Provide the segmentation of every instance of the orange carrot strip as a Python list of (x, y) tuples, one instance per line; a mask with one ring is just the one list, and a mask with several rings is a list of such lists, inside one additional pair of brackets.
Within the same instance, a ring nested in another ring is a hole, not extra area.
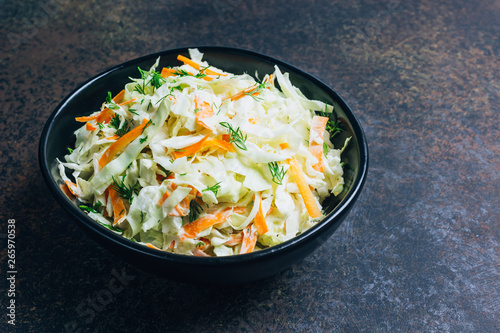
[(206, 229), (216, 224), (224, 222), (230, 217), (233, 212), (242, 212), (246, 209), (243, 207), (237, 207), (233, 208), (228, 208), (220, 212), (213, 214), (208, 214), (199, 218), (191, 223), (187, 224), (182, 227), (183, 232), (180, 236), (180, 240), (181, 242), (189, 238), (194, 238), (197, 234)]
[[(103, 123), (108, 123), (111, 119), (111, 117), (114, 112), (108, 108), (105, 108), (97, 114), (92, 116), (90, 116), (76, 117), (75, 120), (79, 122), (87, 122), (92, 120), (96, 120), (97, 123), (102, 123), (103, 121), (107, 121)], [(125, 90), (121, 90), (114, 98), (113, 96), (113, 101), (116, 103), (124, 98)], [(109, 116), (109, 121), (108, 119)]]
[[(241, 91), (235, 94), (230, 97), (231, 101), (235, 101), (245, 96), (256, 88), (258, 87), (258, 85), (254, 85)], [(260, 93), (258, 92), (254, 93), (252, 95), (256, 96)]]
[(206, 125), (203, 121), (203, 119), (211, 117), (214, 115), (213, 109), (211, 105), (207, 102), (206, 101), (202, 101), (196, 96), (194, 99), (195, 104), (195, 108), (199, 111), (196, 112), (196, 120), (199, 125), (208, 129), (210, 129), (210, 127)]
[(158, 202), (158, 205), (161, 206), (166, 199), (170, 196), (170, 193), (167, 191), (165, 191), (165, 192)]
[(192, 250), (192, 252), (194, 256), (203, 257), (210, 257), (210, 255), (209, 255), (202, 250), (198, 248), (196, 248)]
[(224, 245), (231, 246), (233, 246), (241, 243), (243, 238), (243, 233), (241, 232), (237, 234), (232, 234), (230, 239), (224, 243)]
[(112, 186), (110, 186), (109, 188), (108, 186), (109, 195), (113, 209), (113, 213), (114, 219), (113, 226), (115, 226), (121, 222), (125, 217), (126, 215), (125, 206), (123, 200)]
[[(184, 56), (180, 55), (178, 55), (177, 59), (185, 63), (198, 70), (200, 70), (200, 65), (195, 62), (192, 60)], [(218, 73), (207, 68), (205, 69), (202, 68), (201, 71), (202, 72), (208, 75), (214, 75), (227, 76), (227, 74), (219, 73)]]
[(96, 130), (96, 126), (95, 128), (90, 122), (87, 122), (86, 125), (86, 130), (88, 131), (92, 131)]
[(105, 138), (108, 140), (116, 140), (120, 138), (120, 136), (118, 135), (114, 135), (109, 137)]
[(123, 98), (125, 94), (125, 90), (123, 90), (119, 92), (116, 96), (111, 99), (116, 103), (120, 102)]
[(67, 184), (60, 184), (59, 186), (60, 188), (64, 193), (67, 197), (71, 199), (75, 197), (74, 196), (70, 189), (69, 188)]
[(147, 119), (144, 119), (141, 125), (138, 126), (133, 129), (125, 134), (119, 139), (112, 144), (104, 153), (99, 160), (99, 164), (101, 168), (102, 168), (112, 160), (115, 155), (126, 147), (130, 143), (138, 137), (143, 131), (149, 123)]
[(222, 136), (222, 140), (223, 140), (229, 143), (231, 138), (230, 139), (230, 135), (228, 134), (223, 134)]
[(165, 68), (162, 68), (161, 75), (163, 78), (167, 78), (165, 77), (176, 75), (176, 70), (172, 70), (174, 69), (163, 67)]
[(311, 190), (308, 185), (304, 174), (295, 158), (293, 157), (286, 161), (290, 166), (290, 170), (296, 182), (302, 197), (307, 210), (310, 216), (314, 218), (320, 217), (322, 214), (315, 200)]
[(192, 155), (204, 147), (203, 146), (204, 142), (208, 139), (209, 135), (206, 135), (205, 137), (198, 142), (190, 146), (186, 147), (179, 151), (174, 151), (172, 154), (174, 158), (175, 159), (186, 156), (188, 156)]
[(248, 225), (243, 231), (243, 236), (242, 243), (240, 251), (240, 254), (248, 253), (253, 252), (254, 249), (256, 244), (257, 238), (257, 234), (255, 230), (252, 230), (252, 225)]
[(257, 231), (259, 235), (263, 235), (264, 234), (269, 230), (267, 225), (265, 219), (262, 209), (261, 200), (259, 203), (259, 208), (257, 213), (254, 219), (254, 223), (256, 227)]
[(223, 149), (230, 152), (234, 152), (235, 151), (232, 144), (224, 140), (213, 138), (209, 139), (207, 139), (204, 143), (202, 148), (215, 146), (216, 147)]
[(150, 248), (158, 250), (162, 250), (161, 249), (157, 247), (150, 243), (146, 243), (145, 245)]
[(117, 104), (118, 106), (122, 106), (133, 102), (137, 99), (136, 98), (132, 98), (134, 99), (131, 99), (127, 101)]
[(280, 146), (281, 149), (285, 149), (289, 148), (289, 147), (288, 143), (281, 143)]
[(170, 244), (168, 248), (171, 249), (173, 249), (175, 246), (175, 240), (173, 240)]
[[(329, 119), (328, 117), (318, 116), (314, 116), (312, 120), (310, 132), (309, 149), (310, 153), (316, 158), (318, 162), (312, 166), (317, 171), (323, 172), (324, 168), (322, 156), (323, 154), (323, 136), (327, 123)], [(319, 138), (321, 142), (316, 141), (317, 138)]]
[(78, 197), (77, 193), (76, 195), (76, 190), (74, 188), (78, 187), (76, 186), (78, 185), (70, 181), (65, 181), (66, 186), (67, 188), (73, 196)]

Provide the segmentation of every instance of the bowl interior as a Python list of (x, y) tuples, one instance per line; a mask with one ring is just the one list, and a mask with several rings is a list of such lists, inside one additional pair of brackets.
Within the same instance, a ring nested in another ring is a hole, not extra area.
[[(85, 82), (66, 97), (56, 108), (48, 120), (42, 133), (39, 156), (42, 172), (52, 192), (61, 205), (74, 217), (88, 227), (122, 244), (140, 251), (158, 255), (157, 251), (149, 249), (129, 241), (98, 225), (78, 208), (78, 203), (68, 198), (59, 187), (63, 182), (57, 169), (56, 158), (63, 160), (68, 148), (74, 145), (75, 137), (73, 133), (81, 124), (74, 121), (75, 117), (89, 114), (99, 109), (108, 92), (116, 93), (121, 90), (130, 77), (139, 77), (138, 67), (148, 69), (153, 65), (157, 58), (161, 56), (159, 68), (181, 64), (176, 58), (178, 54), (188, 55), (188, 48), (182, 48), (158, 53), (130, 61), (112, 68)], [(309, 98), (326, 102), (334, 105), (337, 117), (343, 124), (344, 131), (331, 140), (337, 149), (342, 147), (347, 137), (352, 137), (347, 149), (341, 154), (345, 165), (345, 182), (344, 191), (336, 197), (332, 196), (325, 200), (324, 206), (327, 216), (324, 221), (292, 240), (259, 252), (259, 255), (276, 251), (299, 238), (312, 234), (324, 224), (331, 221), (356, 198), (362, 187), (367, 170), (368, 156), (366, 141), (361, 126), (352, 112), (340, 96), (319, 80), (287, 63), (250, 51), (220, 47), (196, 47), (205, 54), (203, 59), (212, 65), (226, 71), (238, 74), (246, 73), (255, 76), (256, 71), (260, 78), (274, 71), (274, 66), (278, 65), (281, 71), (290, 73), (290, 81)], [(225, 258), (202, 258), (206, 260), (235, 260)], [(162, 256), (180, 256), (176, 254), (161, 253)], [(255, 253), (246, 256), (258, 255)], [(186, 259), (197, 260), (201, 258)]]

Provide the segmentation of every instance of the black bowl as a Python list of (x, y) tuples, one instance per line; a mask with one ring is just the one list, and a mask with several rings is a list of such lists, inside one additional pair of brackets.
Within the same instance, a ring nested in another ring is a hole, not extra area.
[(55, 109), (45, 124), (41, 137), (39, 148), (39, 161), (43, 175), (57, 202), (72, 216), (79, 226), (99, 243), (126, 261), (143, 269), (174, 279), (186, 282), (221, 284), (239, 284), (266, 278), (287, 268), (303, 259), (328, 239), (344, 220), (361, 192), (366, 177), (368, 165), (368, 153), (366, 140), (359, 122), (351, 110), (339, 95), (326, 85), (314, 77), (286, 63), (261, 54), (245, 50), (222, 47), (197, 47), (204, 55), (204, 59), (209, 63), (226, 71), (239, 74), (247, 73), (253, 76), (257, 70), (260, 77), (274, 71), (274, 65), (278, 65), (281, 71), (290, 73), (290, 80), (309, 98), (323, 101), (335, 105), (335, 111), (339, 120), (343, 122), (344, 131), (332, 139), (336, 148), (342, 147), (345, 137), (352, 136), (348, 148), (342, 153), (342, 159), (345, 163), (345, 189), (339, 196), (327, 198), (324, 205), (327, 215), (320, 223), (296, 237), (281, 244), (254, 253), (225, 257), (206, 258), (167, 253), (152, 249), (131, 241), (99, 225), (78, 208), (78, 203), (67, 197), (58, 185), (63, 183), (56, 166), (56, 158), (63, 159), (68, 147), (74, 145), (74, 132), (81, 124), (74, 121), (75, 117), (88, 114), (93, 110), (99, 109), (107, 91), (119, 91), (129, 81), (129, 77), (136, 77), (138, 73), (137, 67), (147, 69), (161, 56), (160, 66), (171, 66), (179, 63), (176, 59), (178, 54), (188, 55), (188, 48), (170, 50), (135, 59), (107, 70), (84, 83), (68, 95)]

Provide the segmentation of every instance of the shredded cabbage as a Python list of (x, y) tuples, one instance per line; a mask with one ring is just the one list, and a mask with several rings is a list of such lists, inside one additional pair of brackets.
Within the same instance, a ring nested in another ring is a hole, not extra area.
[[(140, 78), (133, 78), (125, 86), (123, 92), (112, 99), (110, 93), (100, 109), (89, 116), (76, 119), (87, 123), (77, 130), (75, 146), (63, 161), (57, 160), (61, 178), (93, 220), (129, 239), (159, 250), (188, 255), (209, 256), (225, 256), (261, 250), (291, 239), (317, 223), (322, 217), (321, 204), (327, 196), (341, 194), (344, 182), (341, 156), (342, 149), (334, 149), (328, 134), (328, 128), (339, 124), (330, 122), (316, 134), (312, 129), (314, 117), (331, 115), (334, 106), (307, 98), (291, 83), (288, 73), (282, 73), (278, 67), (259, 82), (249, 75), (236, 75), (211, 66), (203, 60), (203, 54), (196, 49), (190, 49), (190, 60), (180, 66), (158, 70), (159, 58), (149, 70), (140, 70)], [(301, 188), (291, 172), (289, 162), (292, 158), (297, 162), (310, 189)], [(311, 216), (310, 205), (319, 205), (321, 216)], [(313, 200), (305, 198), (302, 191), (311, 190)], [(145, 120), (149, 121), (140, 133), (136, 130)], [(103, 162), (112, 150), (111, 161)], [(281, 91), (274, 85), (274, 78), (278, 81)], [(313, 146), (321, 149), (321, 153), (314, 152)]]

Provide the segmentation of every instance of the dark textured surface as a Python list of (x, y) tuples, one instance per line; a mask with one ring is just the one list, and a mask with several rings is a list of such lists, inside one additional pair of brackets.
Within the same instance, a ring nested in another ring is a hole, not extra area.
[[(305, 331), (374, 332), (400, 331), (453, 332), (500, 332), (500, 223), (500, 128), (500, 1), (378, 1), (360, 0), (347, 2), (315, 1), (155, 1), (129, 0), (71, 2), (67, 0), (24, 1), (0, 0), (0, 101), (2, 105), (0, 191), (1, 223), (0, 235), (1, 309), (0, 332), (14, 328), (6, 324), (7, 219), (16, 219), (17, 270), (16, 325), (17, 332), (101, 331), (106, 332)], [(37, 163), (37, 145), (43, 125), (56, 104), (79, 83), (111, 66), (136, 57), (165, 49), (193, 45), (219, 45), (245, 48), (279, 58), (308, 71), (335, 89), (351, 105), (364, 127), (370, 146), (370, 168), (368, 180), (357, 204), (337, 233), (309, 258), (281, 274), (259, 283), (229, 288), (210, 288), (176, 283), (143, 272), (124, 264), (81, 233), (48, 193)], [(124, 272), (131, 280), (116, 279)]]

